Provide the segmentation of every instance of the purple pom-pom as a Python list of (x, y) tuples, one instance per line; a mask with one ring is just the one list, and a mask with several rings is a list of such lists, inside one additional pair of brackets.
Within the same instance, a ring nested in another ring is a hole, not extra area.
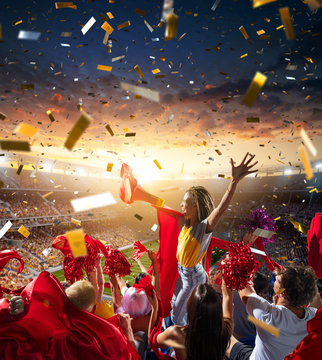
[[(276, 231), (278, 228), (274, 219), (271, 215), (268, 215), (266, 211), (263, 209), (257, 209), (253, 210), (250, 217), (249, 218), (249, 222), (248, 222), (240, 227), (249, 231), (253, 232), (258, 228), (265, 230), (274, 231)], [(267, 243), (270, 243), (274, 241), (274, 235), (269, 239), (262, 239), (264, 247)]]

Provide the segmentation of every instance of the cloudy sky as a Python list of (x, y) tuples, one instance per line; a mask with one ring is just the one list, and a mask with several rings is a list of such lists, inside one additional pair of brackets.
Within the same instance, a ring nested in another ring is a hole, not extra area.
[[(56, 9), (54, 1), (45, 0), (31, 1), (3, 0), (0, 4), (0, 23), (2, 27), (2, 41), (0, 45), (0, 112), (7, 116), (1, 121), (0, 139), (30, 140), (33, 155), (87, 165), (97, 165), (105, 171), (107, 161), (115, 164), (112, 171), (116, 176), (123, 160), (139, 171), (145, 171), (154, 177), (211, 175), (229, 168), (230, 156), (238, 161), (246, 151), (256, 154), (261, 166), (281, 165), (294, 166), (299, 163), (298, 147), (301, 143), (300, 129), (304, 127), (319, 152), (316, 160), (322, 157), (322, 135), (321, 9), (313, 12), (301, 1), (277, 1), (255, 9), (249, 0), (222, 0), (214, 11), (210, 10), (215, 0), (174, 0), (174, 11), (178, 16), (178, 36), (172, 40), (164, 41), (165, 27), (158, 27), (162, 14), (163, 0), (136, 1), (124, 0), (101, 0), (73, 1), (77, 8)], [(64, 149), (65, 138), (80, 116), (77, 106), (80, 102), (84, 111), (92, 117), (92, 122), (72, 151)], [(257, 70), (268, 77), (252, 108), (240, 104)], [(120, 88), (123, 82), (138, 87), (158, 91), (160, 98), (159, 103), (138, 97)], [(287, 40), (279, 12), (285, 5), (290, 8), (296, 39)], [(38, 134), (31, 140), (14, 132), (21, 121), (39, 128)], [(109, 38), (110, 53), (103, 41), (105, 32), (101, 27), (108, 12), (114, 17), (107, 21), (114, 29)], [(39, 40), (17, 39), (20, 30), (39, 32)], [(96, 19), (95, 23), (84, 36), (81, 29), (92, 16)], [(247, 123), (248, 117), (259, 117), (260, 123)], [(111, 71), (97, 70), (97, 65), (111, 66)], [(142, 80), (134, 69), (138, 64), (144, 76)], [(131, 25), (119, 30), (117, 26), (129, 20)], [(246, 41), (239, 28), (244, 27), (249, 37)], [(46, 113), (49, 109), (56, 120), (52, 123)], [(115, 135), (111, 136), (104, 127), (109, 124)], [(161, 171), (152, 163), (155, 159), (162, 165)], [(23, 90), (25, 84), (33, 84), (34, 89)], [(136, 133), (135, 137), (125, 137), (128, 132)], [(124, 55), (120, 61), (112, 59)], [(145, 22), (152, 28), (152, 33)]]

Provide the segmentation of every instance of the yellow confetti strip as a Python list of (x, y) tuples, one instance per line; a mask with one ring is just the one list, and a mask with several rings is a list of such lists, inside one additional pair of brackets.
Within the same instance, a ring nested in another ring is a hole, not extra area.
[(153, 72), (151, 73), (156, 74), (160, 72), (161, 71), (157, 68), (151, 71)]
[(110, 66), (101, 65), (97, 65), (97, 70), (108, 71), (110, 72), (112, 69), (112, 67)]
[(111, 12), (107, 12), (107, 17), (108, 15), (109, 19), (113, 19), (114, 17), (112, 13)]
[(159, 169), (160, 170), (162, 170), (162, 168), (158, 161), (157, 160), (153, 160), (153, 161), (155, 164)]
[(23, 226), (25, 225), (21, 225), (19, 229), (18, 228), (18, 232), (26, 238), (30, 235), (30, 232), (27, 230), (28, 229)]
[(303, 141), (305, 145), (308, 149), (313, 157), (316, 157), (317, 155), (317, 150), (308, 136), (304, 129), (302, 127), (300, 134)]
[(261, 30), (257, 31), (258, 36), (259, 35), (261, 35), (265, 34), (265, 31), (264, 30)]
[(277, 27), (276, 26), (276, 30), (282, 29), (284, 26), (285, 25), (281, 25)]
[(55, 119), (52, 114), (51, 110), (47, 110), (49, 111), (46, 111), (46, 113), (51, 121), (54, 122), (55, 120)]
[(55, 5), (56, 9), (68, 8), (77, 9), (77, 6), (72, 2), (56, 2)]
[(288, 216), (288, 220), (291, 222), (295, 229), (302, 233), (306, 235), (309, 229), (308, 227), (296, 221), (290, 216)]
[(295, 35), (291, 17), (290, 12), (288, 7), (284, 7), (279, 9), (280, 14), (282, 22), (284, 26), (285, 33), (288, 40), (293, 40), (295, 39)]
[(241, 54), (240, 59), (241, 59), (248, 56), (248, 53), (246, 53), (242, 55)]
[(178, 40), (179, 41), (187, 34), (185, 33), (183, 34), (182, 34)]
[(285, 290), (285, 288), (282, 288), (275, 294), (278, 295), (282, 294)]
[(131, 25), (130, 21), (129, 20), (121, 24), (116, 28), (119, 30), (120, 30), (126, 27)]
[(22, 20), (17, 21), (14, 25), (15, 26), (20, 25), (18, 24), (22, 23)]
[(71, 222), (76, 225), (79, 226), (81, 226), (81, 221), (74, 218), (71, 218)]
[(87, 254), (87, 250), (84, 238), (84, 233), (82, 229), (66, 232), (66, 236), (68, 240), (72, 253), (73, 257), (86, 256)]
[(142, 79), (144, 76), (139, 66), (140, 65), (136, 65), (135, 67), (134, 65), (134, 68), (140, 77)]
[(253, 0), (253, 8), (255, 8), (268, 4), (272, 2), (274, 2), (277, 0)]
[(3, 150), (12, 151), (16, 150), (17, 151), (31, 151), (29, 142), (25, 141), (16, 141), (4, 140), (0, 140), (1, 149)]
[(91, 118), (86, 113), (82, 113), (77, 122), (72, 129), (65, 142), (64, 145), (68, 150), (72, 150), (74, 146), (79, 139), (83, 133), (87, 128), (91, 122)]
[(184, 163), (182, 163), (181, 172), (180, 172), (182, 176), (184, 168)]
[(277, 337), (279, 337), (280, 331), (279, 333), (279, 329), (271, 325), (267, 324), (264, 322), (257, 319), (252, 316), (248, 315), (247, 319), (255, 325), (259, 327)]
[(32, 137), (38, 132), (38, 128), (35, 127), (28, 124), (22, 123), (18, 125), (18, 126), (15, 130), (15, 132), (25, 136)]
[(178, 16), (173, 13), (170, 13), (167, 17), (166, 31), (165, 34), (165, 40), (170, 40), (173, 38), (177, 37), (178, 20)]
[(309, 180), (313, 177), (313, 173), (309, 159), (305, 148), (302, 143), (298, 149), (300, 158), (305, 170), (306, 174), (306, 179)]
[(101, 28), (107, 32), (109, 34), (111, 34), (114, 30), (112, 26), (107, 23), (109, 22), (105, 21), (101, 27)]
[(317, 189), (315, 188), (312, 189), (308, 192), (311, 193), (315, 191), (317, 191)]
[(43, 195), (42, 196), (43, 200), (44, 199), (54, 193), (52, 191), (47, 193)]
[(107, 170), (107, 172), (111, 172), (113, 167), (113, 163), (108, 163), (107, 166), (106, 172)]
[(280, 216), (274, 219), (274, 221), (276, 221), (282, 218)]
[(257, 96), (266, 82), (267, 78), (265, 75), (257, 71), (247, 91), (242, 103), (247, 106), (251, 106), (253, 105), (255, 101)]
[(239, 29), (246, 40), (249, 38), (248, 34), (243, 26), (240, 26)]

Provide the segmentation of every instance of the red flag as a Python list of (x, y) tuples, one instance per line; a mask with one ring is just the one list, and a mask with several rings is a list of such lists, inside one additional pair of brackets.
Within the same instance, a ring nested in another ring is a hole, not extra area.
[(9, 302), (5, 299), (0, 300), (0, 346), (1, 358), (6, 360), (17, 359), (46, 359), (50, 360), (59, 359), (65, 360), (74, 359), (103, 359), (107, 360), (122, 359), (128, 359), (139, 360), (140, 358), (137, 352), (129, 343), (121, 328), (119, 328), (117, 317), (113, 317), (110, 321), (76, 308), (68, 299), (58, 280), (51, 273), (43, 272), (21, 292), (25, 305), (25, 313), (17, 318), (9, 316)]

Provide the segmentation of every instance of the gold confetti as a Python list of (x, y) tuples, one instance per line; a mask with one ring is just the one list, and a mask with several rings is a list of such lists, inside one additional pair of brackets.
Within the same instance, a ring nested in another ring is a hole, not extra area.
[(56, 2), (55, 5), (56, 9), (68, 8), (77, 9), (77, 6), (72, 2)]
[(242, 103), (247, 106), (251, 106), (253, 105), (255, 101), (257, 96), (266, 82), (267, 78), (265, 75), (257, 71), (247, 91)]
[(276, 27), (276, 30), (278, 30), (284, 27), (284, 25), (279, 25), (281, 26)]
[(246, 53), (242, 55), (241, 54), (240, 59), (241, 59), (248, 56), (248, 53)]
[(114, 137), (114, 133), (110, 126), (110, 125), (107, 124), (105, 127), (112, 137), (113, 135)]
[(111, 34), (114, 30), (112, 26), (107, 23), (109, 22), (105, 21), (101, 27), (102, 29), (106, 31), (106, 33)]
[(18, 230), (18, 232), (26, 238), (30, 235), (30, 233), (27, 228), (23, 227), (25, 226), (23, 225), (22, 224)]
[(107, 166), (106, 172), (107, 170), (107, 172), (111, 172), (113, 167), (113, 163), (108, 163)]
[(244, 27), (242, 26), (240, 26), (239, 29), (246, 40), (249, 38), (249, 37)]
[(250, 315), (247, 316), (248, 321), (252, 322), (255, 325), (259, 327), (277, 337), (279, 337), (279, 329), (262, 321), (257, 319), (254, 317)]
[(79, 139), (83, 133), (87, 128), (91, 122), (91, 118), (86, 113), (82, 113), (77, 122), (72, 129), (65, 142), (64, 145), (68, 150), (72, 150), (74, 146)]
[(274, 221), (276, 221), (282, 218), (280, 216), (274, 219)]
[(173, 38), (177, 37), (178, 20), (178, 16), (173, 13), (173, 12), (168, 15), (166, 20), (167, 20), (165, 36), (164, 40), (170, 40)]
[(112, 13), (111, 12), (107, 12), (107, 17), (108, 15), (109, 19), (113, 19), (114, 17)]
[(258, 36), (259, 35), (261, 35), (265, 34), (265, 31), (264, 30), (261, 30), (257, 31)]
[(16, 26), (22, 23), (22, 20), (17, 21), (15, 24), (14, 22), (14, 26)]
[(0, 112), (0, 120), (3, 120), (7, 117), (4, 113)]
[(21, 87), (22, 90), (33, 90), (34, 88), (34, 84), (22, 84)]
[(23, 141), (14, 141), (6, 140), (2, 140), (0, 141), (1, 149), (3, 150), (12, 151), (10, 150), (21, 151), (31, 151), (29, 142)]
[(120, 30), (126, 27), (131, 25), (130, 21), (129, 20), (121, 24), (116, 28), (119, 30)]
[(247, 117), (246, 119), (247, 123), (258, 123), (260, 122), (260, 118), (258, 117)]
[(76, 225), (79, 226), (81, 226), (81, 221), (74, 218), (71, 218), (71, 222)]
[(306, 235), (309, 229), (308, 227), (296, 221), (290, 216), (288, 216), (288, 220), (291, 222), (295, 229), (302, 233)]
[(136, 65), (135, 67), (134, 65), (134, 68), (142, 80), (143, 76), (144, 77), (142, 72), (139, 66), (140, 65)]
[(303, 141), (303, 142), (310, 152), (313, 157), (316, 157), (317, 155), (317, 150), (308, 136), (304, 129), (302, 127), (300, 134)]
[(17, 171), (17, 175), (21, 175), (20, 174), (22, 170), (24, 165), (22, 164), (21, 164), (18, 169)]
[(184, 163), (182, 163), (181, 172), (180, 172), (182, 176), (184, 168)]
[(161, 169), (162, 171), (162, 168), (158, 161), (157, 160), (153, 160), (153, 161), (160, 171)]
[(146, 15), (146, 11), (136, 8), (135, 7), (134, 12), (142, 16), (145, 16)]
[(110, 66), (101, 65), (97, 65), (97, 70), (108, 71), (109, 73), (112, 69), (112, 67)]
[(52, 191), (47, 193), (43, 195), (42, 196), (43, 200), (44, 199), (54, 193), (52, 192), (54, 191)]
[(153, 29), (149, 23), (145, 20), (144, 21), (144, 22), (147, 27), (152, 34), (153, 30)]
[(278, 295), (282, 294), (285, 290), (285, 288), (282, 288), (275, 294)]
[(303, 164), (306, 175), (306, 179), (309, 180), (313, 177), (313, 173), (309, 159), (306, 151), (305, 147), (301, 144), (299, 148), (298, 147), (299, 154), (302, 164)]
[(38, 132), (38, 128), (35, 127), (28, 124), (22, 123), (20, 124), (19, 124), (17, 128), (16, 128), (14, 132), (18, 133), (25, 136), (32, 137)]
[(181, 35), (178, 40), (179, 41), (187, 34), (185, 33)]
[(288, 40), (293, 40), (295, 39), (295, 35), (291, 17), (290, 12), (288, 7), (284, 7), (279, 9), (280, 15), (284, 28), (286, 36)]
[(216, 152), (219, 156), (223, 154), (219, 151), (221, 150), (215, 149)]
[(273, 2), (277, 1), (275, 0), (253, 0), (253, 8), (256, 8), (267, 4)]
[(66, 236), (68, 240), (72, 253), (73, 257), (86, 256), (87, 254), (87, 250), (84, 237), (85, 237), (83, 230), (84, 229), (77, 229), (79, 230), (75, 230), (66, 232)]
[(151, 71), (153, 72), (151, 73), (156, 74), (160, 72), (161, 71), (157, 68)]
[(47, 110), (46, 113), (51, 121), (52, 122), (56, 121), (55, 120), (55, 119), (52, 114), (51, 110)]

